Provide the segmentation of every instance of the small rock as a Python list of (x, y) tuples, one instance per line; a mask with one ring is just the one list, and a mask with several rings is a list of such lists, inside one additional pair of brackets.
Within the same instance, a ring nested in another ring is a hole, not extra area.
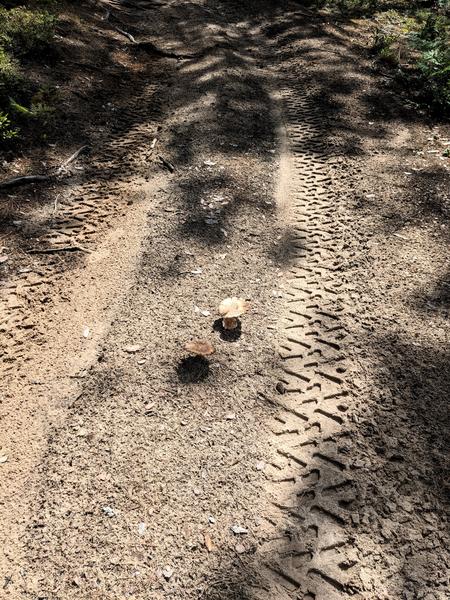
[(212, 516), (209, 516), (208, 519), (209, 523), (214, 524), (216, 523), (216, 519)]
[(238, 554), (242, 554), (246, 552), (246, 549), (244, 545), (242, 544), (237, 544), (235, 547), (235, 549)]
[(109, 506), (104, 506), (103, 508), (102, 506), (102, 511), (103, 511), (105, 515), (111, 518), (115, 516), (117, 514), (115, 510)]
[(228, 413), (225, 415), (225, 419), (228, 420), (232, 420), (236, 419), (236, 414), (234, 413)]
[(263, 461), (259, 461), (256, 465), (256, 470), (261, 471), (263, 471), (265, 469), (266, 463)]
[(138, 344), (134, 344), (136, 345), (128, 345), (123, 348), (124, 352), (131, 354), (133, 354), (138, 352), (143, 349), (142, 345)]
[(248, 532), (248, 530), (238, 525), (234, 525), (231, 527), (231, 531), (235, 534), (238, 535), (243, 534), (247, 534)]
[(8, 297), (8, 308), (13, 309), (21, 308), (23, 305), (23, 301), (18, 298), (15, 294), (13, 294)]
[(201, 489), (197, 487), (194, 487), (193, 489), (193, 493), (198, 496), (199, 495), (201, 494)]
[(143, 536), (146, 530), (146, 523), (142, 522), (138, 524), (138, 531), (139, 535)]
[(167, 566), (162, 570), (162, 574), (165, 579), (168, 580), (173, 576), (174, 571), (172, 567), (168, 566)]
[(276, 385), (276, 389), (279, 394), (284, 394), (286, 391), (285, 386), (282, 382), (278, 382)]
[(359, 525), (360, 521), (360, 517), (358, 513), (357, 514), (356, 512), (351, 514), (351, 518), (352, 522), (356, 525)]

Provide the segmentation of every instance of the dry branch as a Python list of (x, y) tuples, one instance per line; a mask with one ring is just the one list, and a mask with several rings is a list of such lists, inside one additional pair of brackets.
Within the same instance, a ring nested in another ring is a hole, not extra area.
[(23, 176), (0, 182), (0, 189), (8, 188), (12, 187), (16, 187), (33, 183), (51, 180), (52, 176), (48, 175), (26, 175), (28, 176)]
[(138, 43), (134, 37), (129, 33), (117, 27), (114, 29), (126, 37), (134, 44), (138, 44)]
[(91, 149), (89, 145), (85, 145), (80, 148), (74, 153), (61, 165), (57, 171), (57, 175), (61, 174), (62, 171), (70, 164), (75, 160), (83, 153), (87, 152)]
[(0, 189), (17, 187), (34, 183), (52, 180), (56, 176), (60, 175), (66, 167), (79, 157), (82, 153), (87, 152), (91, 147), (87, 145), (84, 145), (73, 154), (58, 168), (54, 174), (48, 175), (29, 175), (17, 177), (1, 182), (0, 183)]
[(27, 252), (30, 254), (47, 254), (61, 252), (68, 252), (79, 251), (87, 253), (91, 253), (91, 250), (82, 247), (77, 245), (72, 246), (58, 247), (51, 248), (35, 249), (29, 249)]
[(173, 164), (168, 161), (163, 157), (160, 154), (158, 157), (163, 165), (172, 173), (175, 171), (175, 168)]

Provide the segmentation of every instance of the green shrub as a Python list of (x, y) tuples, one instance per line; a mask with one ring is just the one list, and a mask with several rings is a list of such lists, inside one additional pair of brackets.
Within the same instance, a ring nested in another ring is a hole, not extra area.
[(8, 115), (0, 111), (0, 142), (10, 141), (17, 137), (19, 132), (17, 128), (12, 125)]
[[(25, 131), (29, 129), (39, 132), (41, 128), (49, 124), (54, 109), (52, 105), (52, 94), (46, 89), (36, 90), (36, 85), (26, 78), (19, 62), (24, 57), (33, 53), (34, 58), (39, 57), (39, 53), (49, 45), (53, 38), (56, 21), (56, 17), (43, 9), (55, 7), (55, 0), (41, 0), (34, 2), (26, 2), (27, 7), (21, 6), (23, 1), (10, 0), (1, 2), (0, 9), (0, 142), (6, 142), (18, 137), (19, 131), (18, 124)], [(29, 121), (39, 124), (38, 128), (34, 125), (30, 128)]]
[(0, 46), (7, 50), (17, 55), (23, 55), (44, 47), (52, 40), (54, 31), (55, 20), (55, 16), (45, 11), (32, 11), (22, 7), (8, 9), (0, 8)]
[(18, 63), (0, 47), (0, 108), (7, 105), (9, 95), (16, 92), (20, 85), (21, 79), (19, 67)]
[(450, 19), (447, 15), (436, 12), (418, 15), (420, 23), (420, 27), (409, 36), (410, 45), (418, 52), (416, 67), (420, 74), (424, 87), (426, 87), (430, 102), (435, 107), (450, 110)]
[(19, 74), (18, 63), (0, 47), (0, 80), (6, 83), (13, 83), (19, 78)]
[(398, 63), (398, 52), (395, 47), (397, 38), (394, 34), (378, 29), (376, 32), (372, 47), (372, 52), (378, 56), (380, 60), (394, 65)]

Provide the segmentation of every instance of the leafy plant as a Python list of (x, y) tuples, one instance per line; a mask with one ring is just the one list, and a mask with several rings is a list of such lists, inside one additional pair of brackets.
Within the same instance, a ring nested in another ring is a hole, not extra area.
[(12, 140), (17, 137), (19, 132), (18, 129), (13, 126), (7, 114), (0, 111), (0, 141), (4, 141), (3, 142)]
[(30, 108), (24, 106), (17, 102), (12, 98), (10, 98), (10, 106), (13, 112), (22, 117), (31, 119), (40, 120), (45, 123), (48, 122), (49, 118), (55, 111), (54, 107), (39, 99), (39, 95), (36, 95), (32, 100)]
[(0, 5), (0, 141), (11, 140), (19, 135), (19, 123), (26, 132), (26, 121), (32, 121), (39, 124), (40, 128), (32, 127), (39, 135), (41, 127), (48, 124), (54, 111), (51, 94), (46, 88), (36, 91), (36, 85), (25, 77), (26, 70), (21, 68), (21, 62), (24, 57), (32, 53), (36, 56), (49, 45), (53, 38), (56, 19), (48, 10), (56, 5), (56, 0), (38, 0), (26, 2), (27, 7), (23, 6), (23, 0), (3, 0)]
[(0, 46), (7, 50), (12, 52), (17, 55), (22, 55), (43, 47), (49, 43), (53, 36), (55, 21), (55, 16), (46, 11), (33, 11), (22, 7), (8, 9), (0, 8)]
[(395, 64), (398, 62), (398, 53), (394, 46), (397, 39), (396, 36), (383, 30), (379, 29), (376, 32), (372, 47), (372, 52), (376, 54), (379, 58), (381, 60), (388, 63)]

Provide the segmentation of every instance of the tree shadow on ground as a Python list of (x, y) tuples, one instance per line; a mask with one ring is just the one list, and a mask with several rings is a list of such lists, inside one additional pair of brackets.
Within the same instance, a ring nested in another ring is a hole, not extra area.
[[(262, 146), (276, 143), (277, 118), (273, 97), (265, 90), (286, 87), (295, 79), (310, 90), (311, 104), (320, 108), (324, 116), (322, 126), (312, 133), (308, 143), (328, 158), (364, 157), (363, 139), (377, 140), (389, 135), (389, 122), (410, 122), (416, 117), (386, 90), (365, 91), (359, 67), (363, 48), (353, 40), (351, 30), (344, 21), (330, 28), (320, 16), (305, 18), (293, 3), (231, 3), (224, 8), (223, 17), (227, 27), (233, 22), (240, 27), (241, 37), (234, 51), (229, 50), (212, 63), (212, 72), (208, 74), (207, 60), (200, 70), (200, 77), (192, 86), (192, 73), (188, 65), (180, 74), (186, 78), (181, 90), (189, 83), (193, 90), (190, 102), (195, 105), (202, 97), (212, 94), (211, 116), (205, 126), (213, 130), (220, 149), (219, 155), (225, 163), (228, 155), (246, 160), (249, 155), (258, 156)], [(450, 361), (446, 354), (439, 355), (440, 365), (431, 373), (428, 366), (419, 367), (424, 356), (410, 348), (396, 344), (397, 355), (382, 353), (390, 341), (385, 339), (380, 345), (379, 354), (387, 363), (380, 371), (383, 384), (399, 395), (398, 403), (409, 413), (409, 435), (394, 418), (397, 428), (385, 430), (385, 413), (380, 413), (376, 407), (368, 415), (369, 424), (356, 425), (347, 435), (358, 440), (362, 454), (373, 458), (373, 465), (368, 465), (367, 478), (374, 472), (377, 485), (369, 484), (356, 500), (346, 494), (348, 481), (343, 478), (339, 506), (339, 515), (315, 503), (303, 484), (299, 484), (295, 499), (284, 509), (302, 523), (308, 510), (313, 510), (332, 528), (337, 521), (349, 531), (351, 536), (357, 535), (356, 518), (351, 516), (357, 507), (362, 515), (374, 510), (373, 521), (384, 517), (383, 489), (391, 489), (393, 480), (399, 481), (399, 488), (392, 491), (407, 506), (405, 499), (413, 490), (416, 464), (421, 453), (428, 453), (439, 436), (439, 431), (427, 436), (427, 422), (419, 423), (430, 402), (434, 403), (437, 413), (441, 412), (449, 390), (444, 379)], [(250, 560), (249, 569), (258, 582), (256, 588), (263, 584), (267, 564), (272, 563), (271, 576), (286, 596), (307, 599), (315, 597), (307, 582), (314, 578), (329, 585), (330, 592), (353, 593), (361, 590), (357, 583), (327, 576), (320, 568), (310, 568), (296, 577), (276, 566), (280, 563), (295, 565), (296, 556), (281, 556), (278, 550), (265, 556)], [(242, 560), (230, 561), (232, 572), (219, 574), (218, 581), (209, 586), (201, 597), (209, 600), (253, 597), (254, 589), (239, 580), (238, 572), (242, 567)], [(436, 497), (436, 486), (445, 487), (442, 448), (441, 443), (427, 473), (422, 474), (417, 500), (427, 503), (427, 498)], [(241, 181), (242, 173), (229, 171), (219, 182), (221, 187), (226, 185), (235, 199), (226, 209), (227, 227), (233, 226), (252, 205), (246, 202), (245, 195), (251, 196), (252, 187), (247, 185), (243, 196), (233, 193), (233, 182)], [(257, 60), (249, 59), (250, 32), (258, 42), (258, 27), (274, 40), (272, 46), (261, 39), (261, 55), (276, 57), (277, 68), (271, 75), (254, 76)], [(181, 200), (188, 220), (198, 200), (192, 198), (192, 190), (201, 188), (206, 196), (215, 190), (214, 178), (207, 176), (202, 183), (195, 172), (182, 183)], [(183, 132), (183, 152), (175, 156), (180, 164), (200, 164), (196, 156), (209, 157), (212, 149), (195, 146), (188, 126)], [(322, 440), (318, 445), (306, 474), (303, 466), (295, 465), (292, 476), (300, 480), (323, 467), (328, 441)], [(288, 229), (282, 236), (280, 249), (273, 254), (277, 263), (284, 266), (289, 263), (295, 239)], [(400, 459), (394, 450), (386, 460), (386, 467), (379, 467), (386, 454), (385, 435), (395, 438), (411, 435), (411, 443), (404, 446)], [(414, 561), (405, 558), (405, 569), (396, 573), (394, 590), (419, 590), (423, 582), (412, 584), (407, 573)], [(359, 122), (350, 123), (345, 114), (346, 99), (355, 96), (366, 112)], [(277, 533), (281, 539), (295, 535), (304, 540), (315, 533), (298, 526), (298, 522)], [(296, 58), (308, 61), (315, 67), (306, 73), (289, 73), (289, 61)], [(202, 237), (205, 244), (211, 243), (200, 224), (197, 228), (182, 226), (184, 235)], [(350, 447), (344, 435), (340, 447), (343, 459), (334, 461), (345, 475), (348, 471), (343, 460)], [(433, 395), (421, 406), (424, 381), (433, 378)], [(408, 370), (409, 381), (402, 374), (402, 365), (411, 361), (418, 366), (417, 376), (411, 377), (411, 365)], [(374, 128), (367, 123), (374, 116), (382, 113), (386, 116), (384, 125)], [(382, 547), (375, 525), (364, 533)], [(266, 110), (265, 131), (259, 127), (259, 115)], [(342, 571), (350, 570), (355, 563), (342, 559)], [(175, 153), (180, 131), (174, 130), (172, 146)], [(299, 551), (299, 556), (310, 553), (307, 542)], [(432, 359), (434, 350), (429, 348), (425, 362)], [(444, 504), (449, 500), (439, 490), (440, 501)], [(216, 238), (213, 243), (226, 243), (226, 238)], [(431, 201), (426, 208), (432, 212), (436, 209)], [(216, 98), (218, 90), (225, 90), (223, 97)], [(448, 425), (444, 424), (441, 434), (448, 433)], [(242, 76), (250, 68), (253, 76)], [(421, 433), (414, 431), (416, 421)], [(208, 2), (212, 11), (217, 4)], [(224, 119), (222, 115), (232, 115), (232, 119)], [(420, 529), (420, 522), (412, 526)]]
[[(219, 3), (207, 0), (202, 8), (189, 5), (176, 7), (186, 15), (178, 19), (176, 31), (183, 30), (195, 52), (214, 45), (214, 50), (197, 61), (179, 61), (177, 90), (173, 93), (171, 110), (180, 113), (186, 110), (186, 124), (175, 123), (165, 134), (164, 143), (177, 170), (178, 183), (177, 196), (180, 208), (178, 232), (207, 246), (225, 246), (229, 239), (222, 230), (228, 231), (245, 226), (247, 213), (272, 211), (265, 203), (272, 190), (260, 190), (261, 179), (253, 171), (254, 165), (274, 149), (277, 138), (277, 104), (269, 92), (289, 86), (293, 78), (312, 91), (309, 98), (327, 115), (320, 128), (311, 133), (310, 146), (321, 149), (326, 158), (362, 156), (364, 151), (360, 143), (362, 137), (378, 138), (387, 133), (383, 127), (375, 131), (365, 121), (351, 124), (345, 119), (343, 98), (358, 93), (370, 112), (375, 98), (361, 90), (357, 69), (361, 50), (351, 39), (351, 32), (342, 27), (331, 30), (320, 16), (305, 19), (296, 3), (267, 1)], [(263, 574), (266, 562), (274, 565), (271, 572), (276, 584), (282, 587), (284, 596), (312, 600), (315, 594), (307, 587), (306, 579), (317, 578), (330, 586), (331, 593), (351, 593), (356, 590), (336, 577), (328, 577), (317, 567), (301, 571), (299, 576), (280, 575), (279, 561), (294, 567), (303, 556), (309, 557), (312, 544), (321, 544), (326, 551), (340, 551), (337, 540), (317, 540), (317, 528), (304, 526), (306, 512), (312, 511), (331, 533), (336, 524), (345, 526), (355, 536), (356, 522), (351, 520), (353, 499), (347, 494), (349, 469), (344, 462), (349, 450), (349, 434), (339, 441), (339, 455), (332, 459), (333, 465), (343, 475), (338, 488), (339, 509), (336, 513), (316, 502), (310, 484), (327, 460), (327, 440), (325, 436), (315, 444), (312, 461), (307, 465), (293, 459), (289, 482), (295, 485), (295, 495), (283, 509), (286, 516), (284, 529), (270, 533), (283, 543), (298, 540), (298, 552), (294, 555), (282, 555), (277, 549), (253, 563), (251, 550), (240, 559), (222, 556), (226, 567), (207, 583), (203, 600), (242, 600), (253, 595), (251, 580), (259, 587), (267, 573)], [(449, 356), (441, 354), (438, 365), (432, 368), (434, 349), (427, 354), (425, 367), (420, 367), (420, 358), (406, 346), (396, 346), (399, 355), (388, 355), (382, 378), (391, 387), (393, 395), (400, 395), (402, 405), (416, 418), (418, 412), (421, 419), (434, 399), (437, 419), (449, 390), (444, 375)], [(178, 368), (178, 377), (184, 382), (203, 380), (206, 370), (204, 363), (192, 368), (192, 359), (186, 359)], [(219, 192), (229, 203), (213, 211), (218, 223), (203, 224), (206, 214), (201, 201), (211, 202), (211, 197)], [(396, 478), (402, 472), (409, 485), (401, 491), (408, 492), (413, 484), (410, 456), (397, 464)], [(361, 453), (378, 455), (377, 448), (368, 447), (373, 437), (364, 435), (364, 426), (354, 426), (353, 435), (361, 435)], [(317, 66), (307, 73), (289, 73), (289, 61), (297, 57)], [(402, 379), (403, 361), (412, 361), (419, 367), (418, 378)], [(440, 439), (421, 436), (413, 453), (430, 452), (430, 447)], [(430, 474), (430, 482), (442, 481), (442, 463), (439, 453)], [(283, 237), (280, 261), (285, 262), (293, 241), (288, 230)], [(380, 497), (370, 488), (367, 496), (359, 499), (364, 510), (372, 506)], [(277, 65), (271, 74), (258, 72), (258, 61), (277, 60)], [(422, 406), (423, 381), (432, 378), (434, 393)], [(295, 414), (297, 428), (320, 427), (320, 422), (310, 422), (301, 414)], [(208, 102), (207, 118), (192, 119), (192, 115), (204, 102)], [(383, 428), (375, 411), (369, 418), (377, 432)], [(273, 36), (273, 45), (264, 41), (264, 36), (257, 33), (261, 28)], [(200, 25), (191, 18), (194, 10), (204, 11)], [(395, 476), (390, 471), (386, 476), (380, 471), (380, 486)], [(327, 51), (319, 48), (321, 43), (339, 54), (334, 61)], [(227, 32), (232, 27), (239, 27), (239, 36), (233, 40)], [(184, 44), (170, 37), (164, 41), (170, 46)], [(350, 570), (353, 564), (342, 559), (342, 571)], [(204, 33), (209, 26), (213, 32), (204, 44)], [(117, 134), (122, 134), (132, 126), (127, 121)], [(138, 114), (130, 120), (135, 125), (144, 117)], [(343, 397), (339, 410), (344, 414), (347, 406)], [(388, 102), (388, 98), (381, 95), (376, 103)], [(206, 139), (214, 139), (215, 147), (209, 147)], [(249, 558), (249, 566), (244, 570), (241, 565)], [(427, 430), (425, 420), (420, 426), (421, 432)], [(320, 64), (325, 58), (329, 62), (320, 69)], [(204, 160), (218, 163), (209, 167)], [(248, 576), (247, 580), (241, 579), (243, 570)], [(390, 340), (382, 340), (383, 349)], [(193, 372), (201, 376), (192, 379)], [(266, 168), (270, 161), (263, 161)]]

